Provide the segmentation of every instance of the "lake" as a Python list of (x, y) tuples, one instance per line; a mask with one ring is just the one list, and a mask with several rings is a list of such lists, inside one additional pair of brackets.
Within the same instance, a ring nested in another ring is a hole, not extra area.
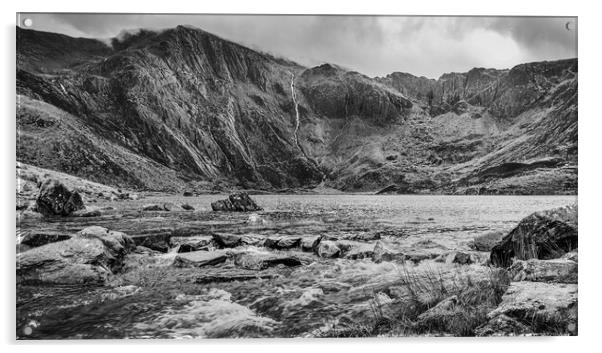
[[(265, 209), (255, 214), (211, 212), (210, 203), (227, 195), (206, 195), (195, 197), (147, 195), (136, 201), (97, 201), (97, 207), (113, 206), (99, 217), (85, 218), (70, 217), (44, 220), (25, 217), (20, 220), (21, 229), (73, 233), (91, 225), (98, 225), (135, 236), (160, 233), (171, 234), (175, 229), (192, 228), (198, 235), (220, 232), (255, 235), (265, 237), (280, 235), (303, 236), (321, 235), (326, 239), (358, 239), (369, 246), (380, 242), (389, 249), (409, 254), (417, 253), (430, 261), (418, 264), (408, 264), (391, 261), (376, 263), (369, 259), (324, 259), (309, 253), (301, 254), (308, 260), (303, 266), (289, 267), (281, 265), (260, 271), (256, 279), (240, 281), (199, 283), (199, 276), (214, 273), (236, 273), (241, 270), (232, 262), (210, 268), (175, 268), (169, 265), (177, 253), (157, 254), (152, 262), (137, 260), (122, 274), (115, 275), (109, 286), (17, 286), (17, 336), (21, 338), (186, 338), (209, 337), (311, 337), (317, 330), (346, 321), (360, 321), (373, 314), (374, 303), (395, 299), (395, 285), (383, 287), (382, 283), (394, 283), (407, 266), (441, 266), (432, 260), (437, 255), (453, 250), (469, 250), (468, 244), (475, 236), (493, 231), (509, 231), (524, 217), (534, 212), (576, 203), (577, 196), (515, 196), (357, 195), (261, 195), (251, 196)], [(140, 212), (144, 203), (190, 203), (196, 211)], [(266, 249), (250, 246), (245, 251), (264, 254)], [(301, 253), (297, 249), (282, 252)]]

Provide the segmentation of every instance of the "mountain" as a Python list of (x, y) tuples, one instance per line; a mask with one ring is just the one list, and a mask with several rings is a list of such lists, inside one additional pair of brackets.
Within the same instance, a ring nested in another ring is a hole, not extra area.
[(394, 192), (495, 193), (577, 193), (577, 59), (519, 65), (509, 70), (475, 68), (466, 73), (449, 73), (436, 80), (396, 72), (382, 78), (373, 78), (330, 64), (310, 68), (238, 45), (196, 28), (180, 26), (160, 32), (143, 31), (114, 38), (109, 45), (99, 41), (17, 28), (17, 160), (110, 185), (145, 190), (170, 191), (238, 188), (271, 190), (309, 188), (321, 185), (348, 191), (376, 191), (388, 186)]

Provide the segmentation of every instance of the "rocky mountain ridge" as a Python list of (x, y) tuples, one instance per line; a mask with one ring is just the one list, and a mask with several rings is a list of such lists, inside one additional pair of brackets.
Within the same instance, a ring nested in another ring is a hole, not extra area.
[(475, 68), (466, 73), (448, 73), (436, 80), (396, 72), (383, 78), (373, 78), (329, 64), (309, 68), (250, 49), (195, 28), (180, 26), (157, 33), (146, 31), (112, 40), (112, 47), (98, 41), (17, 28), (17, 159), (22, 162), (63, 172), (109, 185), (143, 190), (176, 191), (185, 189), (210, 190), (233, 188), (275, 190), (326, 186), (345, 191), (376, 191), (388, 186), (390, 191), (405, 193), (577, 193), (577, 59), (521, 64), (509, 70)]

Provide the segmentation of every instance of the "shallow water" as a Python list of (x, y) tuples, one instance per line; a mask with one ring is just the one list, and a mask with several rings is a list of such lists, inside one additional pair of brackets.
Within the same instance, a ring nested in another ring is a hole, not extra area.
[[(313, 331), (346, 318), (360, 321), (373, 310), (375, 300), (386, 301), (391, 294), (391, 286), (399, 277), (402, 265), (392, 262), (374, 263), (370, 260), (322, 259), (314, 258), (311, 264), (293, 268), (275, 267), (261, 272), (274, 274), (273, 278), (223, 283), (194, 283), (201, 273), (236, 270), (230, 262), (213, 268), (191, 269), (177, 269), (167, 265), (174, 254), (166, 254), (160, 265), (141, 266), (119, 275), (106, 287), (48, 286), (18, 286), (17, 291), (17, 337), (22, 338), (156, 338), (231, 337), (282, 337), (311, 336)], [(99, 202), (98, 206), (114, 206), (115, 210), (105, 212), (102, 217), (46, 220), (23, 218), (20, 223), (22, 229), (41, 229), (65, 232), (75, 232), (89, 225), (99, 225), (133, 235), (157, 233), (170, 233), (175, 229), (185, 227), (193, 228), (200, 234), (212, 231), (258, 234), (264, 236), (280, 234), (303, 235), (321, 234), (331, 238), (345, 239), (364, 234), (378, 234), (389, 248), (414, 251), (435, 245), (440, 250), (468, 249), (467, 244), (475, 236), (491, 231), (508, 231), (530, 213), (576, 202), (576, 196), (462, 196), (402, 195), (396, 196), (352, 195), (258, 195), (253, 197), (264, 209), (257, 217), (244, 213), (211, 212), (210, 203), (226, 195), (207, 195), (196, 197), (148, 195), (140, 201)], [(188, 203), (195, 207), (195, 212), (139, 212), (143, 204), (160, 202)]]

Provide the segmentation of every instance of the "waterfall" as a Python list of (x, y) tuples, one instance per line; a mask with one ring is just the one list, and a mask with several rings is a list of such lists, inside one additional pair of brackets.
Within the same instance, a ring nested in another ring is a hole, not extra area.
[(294, 133), (294, 137), (296, 146), (303, 152), (299, 144), (298, 137), (298, 131), (300, 124), (300, 119), (299, 114), (298, 105), (296, 97), (296, 93), (294, 84), (295, 74), (291, 72), (291, 85), (290, 83), (291, 89), (292, 97), (294, 105), (296, 119), (296, 123)]

